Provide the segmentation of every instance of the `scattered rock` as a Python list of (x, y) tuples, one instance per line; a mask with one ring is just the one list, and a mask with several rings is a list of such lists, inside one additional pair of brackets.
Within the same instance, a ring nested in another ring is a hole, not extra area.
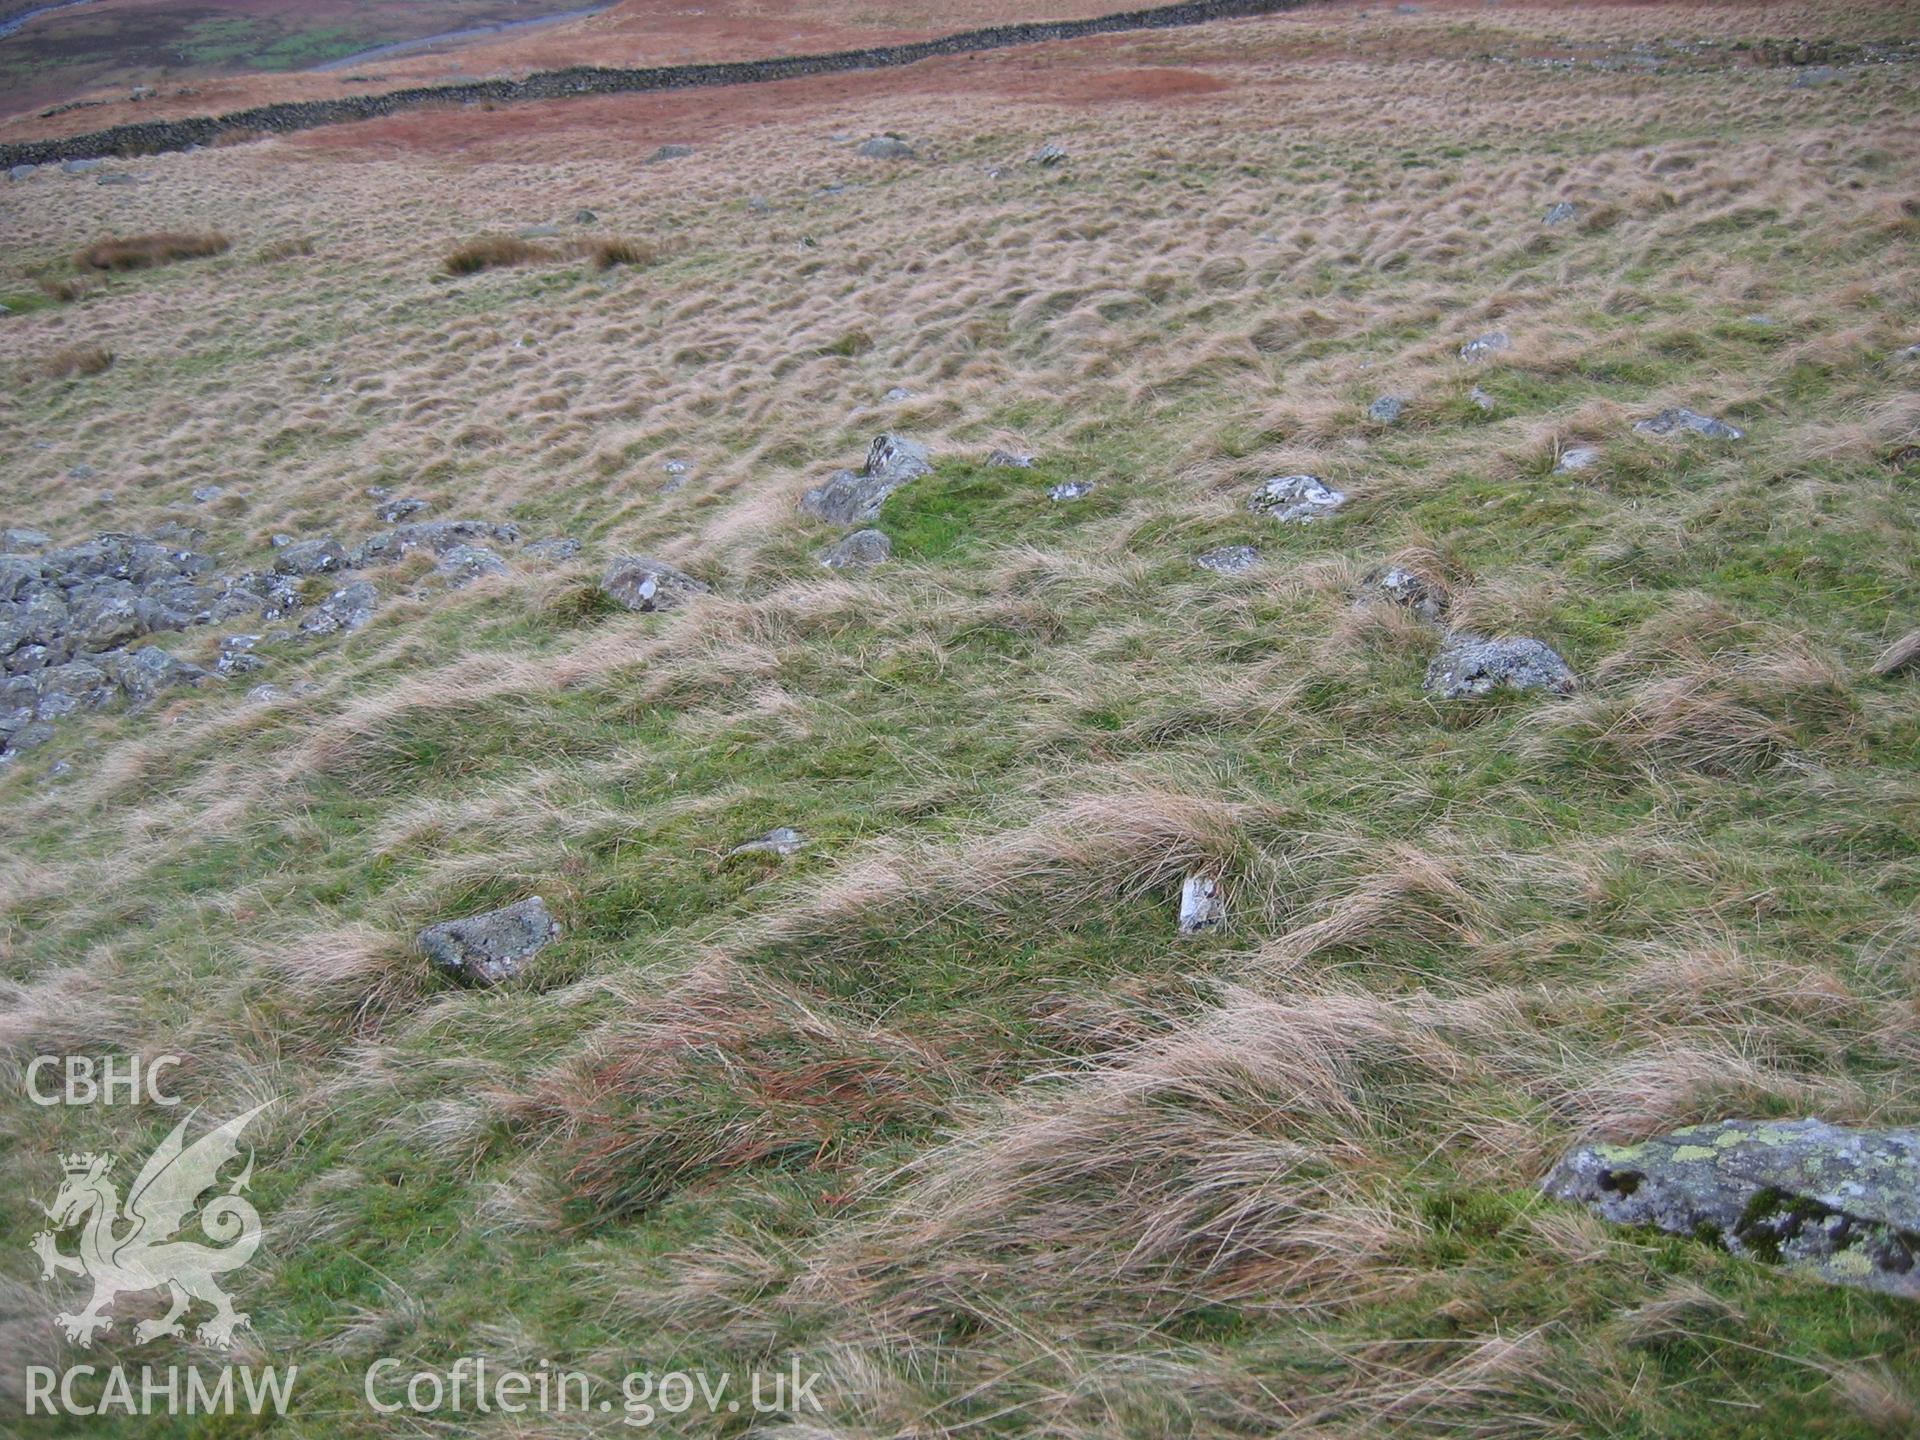
[(1076, 500), (1084, 497), (1095, 488), (1095, 482), (1074, 480), (1060, 482), (1051, 487), (1048, 492), (1049, 499), (1058, 502)]
[(299, 628), (305, 633), (320, 635), (356, 630), (370, 622), (379, 597), (376, 588), (368, 581), (360, 580), (335, 591), (302, 618)]
[(498, 553), (484, 546), (469, 544), (455, 544), (439, 552), (436, 573), (445, 577), (454, 588), (460, 588), (482, 577), (507, 573), (509, 567)]
[(80, 174), (89, 173), (99, 170), (105, 163), (103, 159), (96, 158), (86, 159), (69, 159), (62, 162), (62, 170), (68, 174)]
[(601, 587), (608, 595), (629, 610), (640, 612), (666, 611), (677, 607), (696, 595), (709, 593), (710, 586), (661, 561), (646, 556), (632, 556), (618, 560), (602, 578)]
[(1484, 413), (1492, 414), (1496, 409), (1498, 404), (1493, 397), (1481, 387), (1476, 385), (1471, 390), (1469, 396), (1470, 401)]
[(1195, 557), (1194, 563), (1201, 568), (1225, 575), (1237, 575), (1247, 572), (1259, 564), (1261, 557), (1260, 552), (1252, 546), (1239, 545), (1224, 547), (1203, 553)]
[(1579, 208), (1575, 203), (1563, 200), (1550, 205), (1544, 215), (1544, 223), (1549, 226), (1556, 226), (1576, 220), (1579, 214)]
[(525, 546), (522, 553), (527, 556), (554, 562), (572, 559), (580, 553), (583, 547), (581, 541), (572, 537), (554, 537), (532, 542)]
[(1811, 1118), (1795, 1121), (1731, 1120), (1695, 1125), (1638, 1144), (1581, 1146), (1566, 1155), (1542, 1184), (1547, 1195), (1583, 1204), (1609, 1221), (1717, 1241), (1730, 1252), (1844, 1285), (1920, 1300), (1920, 1129), (1849, 1129)]
[(1554, 474), (1569, 474), (1581, 472), (1597, 464), (1601, 456), (1599, 448), (1591, 446), (1574, 446), (1566, 449), (1561, 452), (1554, 467)]
[(194, 488), (191, 492), (191, 497), (194, 502), (202, 504), (209, 503), (220, 498), (225, 492), (222, 486), (215, 485), (207, 485)]
[(1433, 624), (1440, 623), (1449, 607), (1450, 597), (1444, 586), (1404, 567), (1393, 566), (1371, 572), (1362, 580), (1362, 601), (1381, 600), (1406, 608), (1422, 621)]
[(11, 553), (42, 550), (53, 544), (51, 537), (34, 529), (19, 527), (0, 528), (0, 551)]
[(33, 164), (18, 164), (11, 167), (8, 172), (10, 180), (15, 182), (24, 181), (36, 173), (39, 167)]
[(1839, 72), (1831, 66), (1815, 66), (1801, 69), (1794, 77), (1791, 83), (1791, 88), (1813, 88), (1830, 84), (1839, 78)]
[(286, 698), (284, 691), (271, 684), (261, 684), (246, 691), (246, 698), (249, 702), (257, 704), (271, 703)]
[(253, 651), (263, 638), (260, 634), (235, 634), (222, 637), (215, 669), (220, 675), (231, 676), (255, 672), (264, 668), (266, 662)]
[(1068, 152), (1057, 143), (1048, 140), (1030, 158), (1030, 164), (1043, 168), (1055, 168), (1064, 164), (1068, 159)]
[(684, 144), (661, 144), (650, 156), (647, 163), (658, 163), (692, 156), (695, 152), (694, 147)]
[(274, 558), (274, 570), (283, 575), (302, 577), (336, 572), (346, 567), (348, 558), (339, 543), (329, 536), (303, 541), (296, 541), (280, 548)]
[(994, 449), (987, 457), (985, 463), (989, 466), (1003, 468), (1031, 468), (1035, 462), (1035, 456), (1022, 452), (1015, 452), (1002, 449)]
[(820, 558), (824, 567), (835, 570), (860, 569), (870, 568), (886, 562), (892, 554), (891, 539), (881, 530), (869, 528), (853, 532), (822, 552)]
[(1871, 671), (1874, 676), (1886, 677), (1920, 665), (1920, 628), (1907, 633), (1891, 645), (1876, 659)]
[(794, 855), (808, 843), (801, 833), (789, 827), (776, 827), (762, 836), (734, 847), (728, 852), (730, 856), (753, 854), (771, 854), (783, 858)]
[(1920, 362), (1920, 342), (1894, 351), (1890, 357), (1894, 362), (1909, 363)]
[(440, 923), (420, 931), (418, 945), (436, 968), (465, 984), (486, 987), (516, 978), (533, 957), (560, 936), (560, 928), (539, 896), (469, 918)]
[(1633, 428), (1636, 433), (1654, 436), (1666, 436), (1678, 430), (1685, 430), (1708, 438), (1732, 441), (1744, 438), (1745, 431), (1716, 418), (1703, 415), (1683, 407), (1671, 407), (1654, 416), (1637, 422)]
[(1372, 402), (1368, 409), (1369, 420), (1387, 425), (1396, 423), (1403, 417), (1408, 400), (1404, 397), (1393, 395), (1381, 395)]
[(209, 673), (200, 667), (180, 660), (154, 645), (146, 645), (137, 650), (108, 658), (107, 667), (112, 677), (135, 704), (152, 700), (162, 690), (196, 683)]
[(1295, 474), (1269, 478), (1256, 488), (1248, 502), (1249, 510), (1284, 523), (1304, 523), (1332, 513), (1345, 503), (1347, 495), (1330, 487), (1320, 478), (1309, 474)]
[(102, 186), (119, 186), (136, 184), (136, 177), (132, 174), (120, 172), (100, 174), (96, 183)]
[(588, 208), (583, 207), (576, 210), (573, 218), (575, 224), (585, 226), (595, 225), (598, 221), (598, 216), (594, 211)]
[(557, 238), (564, 233), (560, 227), (549, 224), (541, 224), (522, 228), (516, 233), (518, 239), (531, 240)]
[(97, 478), (98, 472), (91, 464), (83, 462), (71, 467), (67, 472), (67, 478), (71, 480), (86, 481)]
[(427, 501), (417, 498), (403, 498), (399, 499), (384, 500), (375, 510), (376, 517), (384, 523), (391, 525), (397, 524), (430, 508)]
[(1485, 334), (1468, 341), (1460, 347), (1459, 354), (1462, 359), (1473, 361), (1483, 360), (1494, 354), (1511, 350), (1512, 344), (1509, 336), (1502, 330)]
[(1485, 638), (1462, 632), (1450, 634), (1427, 670), (1424, 687), (1431, 695), (1450, 700), (1484, 696), (1502, 688), (1517, 690), (1548, 689), (1560, 694), (1570, 693), (1577, 685), (1573, 672), (1556, 652), (1538, 640), (1522, 637)]
[(910, 144), (896, 136), (882, 136), (869, 139), (858, 146), (856, 153), (865, 158), (894, 160), (915, 158), (916, 152)]
[(831, 523), (846, 526), (875, 518), (887, 496), (911, 480), (932, 472), (930, 453), (919, 443), (898, 435), (885, 434), (875, 438), (861, 472), (838, 471), (820, 486), (806, 492), (801, 503), (803, 509)]
[(901, 403), (914, 398), (914, 392), (905, 387), (897, 386), (888, 390), (882, 398), (889, 403)]
[(1179, 933), (1188, 934), (1222, 929), (1225, 925), (1226, 909), (1224, 894), (1217, 877), (1197, 873), (1188, 875), (1183, 882), (1178, 925)]

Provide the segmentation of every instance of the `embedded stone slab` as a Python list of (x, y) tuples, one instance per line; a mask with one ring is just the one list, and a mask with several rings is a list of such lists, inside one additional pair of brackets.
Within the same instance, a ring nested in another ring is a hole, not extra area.
[(1797, 1121), (1727, 1120), (1691, 1126), (1634, 1145), (1593, 1144), (1574, 1148), (1551, 1172), (1541, 1187), (1554, 1198), (1581, 1203), (1613, 1223), (1654, 1226), (1669, 1233), (1710, 1237), (1730, 1251), (1828, 1281), (1920, 1300), (1920, 1129), (1849, 1129), (1811, 1118)]
[(532, 958), (556, 939), (562, 932), (540, 897), (535, 896), (500, 909), (427, 927), (418, 936), (419, 947), (436, 968), (465, 984), (486, 988), (518, 977)]

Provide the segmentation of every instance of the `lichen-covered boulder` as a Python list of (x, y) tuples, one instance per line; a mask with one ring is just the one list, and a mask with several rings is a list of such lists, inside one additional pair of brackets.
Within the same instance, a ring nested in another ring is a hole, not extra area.
[(1199, 554), (1193, 560), (1198, 567), (1224, 575), (1236, 575), (1244, 573), (1259, 564), (1261, 556), (1258, 550), (1251, 546), (1240, 545), (1222, 547)]
[(908, 438), (884, 433), (873, 441), (863, 468), (858, 472), (839, 470), (821, 485), (807, 491), (801, 503), (804, 510), (836, 525), (849, 526), (874, 519), (888, 496), (903, 485), (932, 471), (931, 457), (926, 447)]
[(1304, 523), (1332, 513), (1345, 503), (1347, 497), (1344, 493), (1329, 486), (1319, 477), (1307, 474), (1295, 474), (1269, 478), (1256, 488), (1249, 500), (1248, 509), (1284, 523)]
[(664, 562), (645, 556), (630, 556), (617, 561), (602, 578), (601, 587), (609, 596), (627, 609), (640, 612), (655, 612), (673, 609), (695, 595), (708, 593), (711, 588), (707, 584)]
[(500, 909), (427, 927), (418, 936), (419, 947), (436, 968), (465, 984), (486, 987), (518, 977), (533, 956), (557, 939), (561, 929), (539, 896), (535, 896)]
[(1542, 1187), (1550, 1196), (1587, 1205), (1606, 1220), (1714, 1239), (1736, 1254), (1774, 1263), (1833, 1282), (1920, 1300), (1920, 1129), (1848, 1129), (1815, 1119), (1792, 1121), (1728, 1120), (1688, 1127), (1633, 1145), (1591, 1144), (1574, 1149), (1551, 1172)]
[(869, 528), (853, 532), (826, 549), (820, 556), (822, 565), (832, 570), (855, 570), (871, 568), (887, 561), (893, 552), (890, 538), (881, 530)]
[(1425, 678), (1425, 690), (1439, 698), (1451, 700), (1483, 696), (1500, 689), (1524, 690), (1545, 689), (1561, 694), (1570, 693), (1577, 684), (1573, 671), (1557, 653), (1540, 641), (1525, 637), (1486, 638), (1462, 632), (1453, 632), (1431, 662)]
[(1636, 423), (1633, 428), (1637, 433), (1653, 436), (1666, 436), (1680, 430), (1712, 439), (1737, 440), (1744, 438), (1744, 430), (1717, 418), (1703, 415), (1684, 407), (1671, 407)]

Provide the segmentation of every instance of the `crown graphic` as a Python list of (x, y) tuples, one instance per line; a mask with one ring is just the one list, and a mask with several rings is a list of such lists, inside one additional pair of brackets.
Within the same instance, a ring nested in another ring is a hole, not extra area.
[(81, 1175), (89, 1172), (95, 1164), (107, 1158), (98, 1152), (74, 1152), (61, 1154), (60, 1160), (63, 1170), (70, 1175)]

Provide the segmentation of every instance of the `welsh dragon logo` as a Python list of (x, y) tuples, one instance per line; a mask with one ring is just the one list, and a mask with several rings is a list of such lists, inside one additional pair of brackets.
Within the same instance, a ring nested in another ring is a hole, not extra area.
[[(227, 1189), (198, 1210), (199, 1227), (215, 1245), (177, 1239), (202, 1194), (217, 1185), (220, 1170), (239, 1155), (241, 1131), (267, 1106), (262, 1104), (214, 1129), (188, 1146), (184, 1138), (189, 1116), (151, 1153), (123, 1201), (110, 1177), (114, 1157), (93, 1152), (61, 1156), (65, 1179), (52, 1205), (43, 1208), (53, 1224), (32, 1241), (47, 1280), (68, 1272), (94, 1281), (93, 1297), (83, 1310), (55, 1317), (69, 1339), (81, 1347), (91, 1347), (95, 1333), (113, 1328), (107, 1311), (117, 1295), (167, 1288), (172, 1300), (166, 1315), (136, 1325), (134, 1335), (139, 1342), (184, 1335), (182, 1319), (195, 1299), (216, 1307), (198, 1327), (195, 1336), (205, 1344), (230, 1349), (236, 1328), (249, 1324), (249, 1316), (236, 1312), (215, 1277), (247, 1264), (258, 1247), (262, 1226), (257, 1210), (241, 1195), (252, 1175), (251, 1149), (244, 1168)], [(80, 1225), (79, 1251), (70, 1257), (58, 1249), (58, 1233)]]

